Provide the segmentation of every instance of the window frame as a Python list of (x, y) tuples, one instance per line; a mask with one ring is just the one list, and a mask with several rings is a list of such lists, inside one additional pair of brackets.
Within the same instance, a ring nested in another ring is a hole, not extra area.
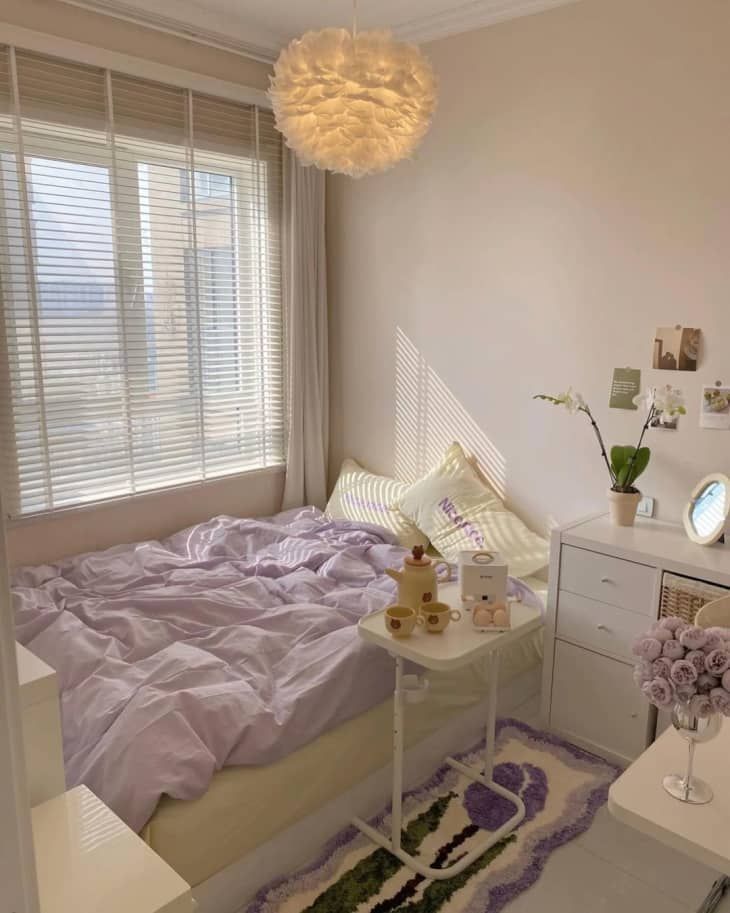
[[(172, 168), (171, 154), (154, 155), (151, 148), (142, 157), (134, 142), (125, 144), (124, 138), (115, 137), (115, 147), (123, 163), (112, 161), (106, 135), (99, 132), (98, 149), (95, 142), (58, 136), (53, 125), (30, 120), (34, 125), (25, 134), (43, 138), (43, 153), (25, 151), (25, 164), (35, 158), (101, 168), (109, 174), (111, 216), (114, 231), (121, 220), (138, 222), (132, 270), (129, 266), (129, 250), (125, 249), (125, 265), (121, 265), (116, 244), (113, 253), (117, 312), (121, 326), (126, 321), (129, 282), (125, 283), (124, 272), (145, 276), (138, 177), (140, 164)], [(238, 267), (239, 239), (244, 225), (248, 230), (251, 246), (251, 258), (257, 260), (267, 256), (267, 235), (262, 240), (259, 222), (263, 219), (268, 224), (272, 216), (269, 210), (270, 191), (261, 194), (263, 212), (246, 207), (244, 186), (248, 181), (263, 182), (265, 188), (269, 187), (269, 162), (254, 156), (235, 156), (220, 152), (203, 152), (204, 164), (197, 165), (181, 146), (179, 153), (181, 174), (223, 174), (230, 179), (233, 263), (236, 281), (237, 320), (240, 316), (244, 271)], [(91, 509), (107, 503), (262, 472), (281, 472), (286, 466), (287, 417), (288, 413), (285, 367), (285, 316), (282, 300), (281, 317), (281, 399), (283, 434), (280, 460), (270, 464), (207, 474), (204, 467), (200, 478), (185, 478), (135, 490), (133, 478), (130, 491), (72, 503), (64, 503), (47, 509), (6, 516), (10, 525), (64, 512)], [(267, 277), (253, 271), (250, 280), (258, 297), (260, 320), (252, 322), (253, 350), (262, 381), (255, 392), (256, 414), (262, 416), (267, 397), (263, 363), (259, 363), (263, 350), (263, 313), (266, 306), (262, 294), (271, 295)], [(20, 492), (17, 455), (13, 441), (12, 455), (6, 460), (7, 476)], [(8, 136), (0, 127), (0, 152), (6, 151), (15, 158), (18, 150), (11, 131)], [(121, 395), (126, 401), (121, 413), (131, 422), (129, 402), (130, 385), (135, 382), (124, 369), (125, 384)], [(14, 407), (12, 386), (4, 383), (0, 403), (0, 410)], [(181, 405), (205, 399), (200, 377), (200, 398), (192, 389), (190, 394), (179, 398)], [(246, 357), (239, 346), (236, 372), (240, 376), (247, 370)], [(244, 436), (242, 407), (237, 416), (237, 437), (240, 442)], [(133, 437), (129, 432), (125, 438), (130, 466), (135, 465), (131, 453)], [(196, 195), (189, 203), (194, 220), (201, 216)], [(124, 200), (118, 202), (114, 176), (125, 188)], [(258, 434), (266, 454), (269, 431), (262, 428)], [(31, 268), (35, 269), (36, 238), (34, 233), (31, 240), (33, 252)], [(36, 304), (39, 308), (38, 275), (36, 270)], [(198, 408), (199, 428), (204, 431), (204, 422)], [(204, 201), (225, 199), (222, 195), (208, 198)], [(205, 437), (200, 442), (201, 452), (205, 447)], [(29, 203), (32, 190), (28, 183)]]

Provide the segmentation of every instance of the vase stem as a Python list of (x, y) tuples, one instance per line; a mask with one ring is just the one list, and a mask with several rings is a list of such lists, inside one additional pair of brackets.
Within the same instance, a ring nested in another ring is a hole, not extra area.
[(689, 801), (689, 799), (692, 787), (692, 781), (695, 747), (695, 741), (688, 741), (688, 762), (685, 780), (683, 785), (685, 796), (685, 801)]
[(717, 736), (721, 727), (721, 719), (718, 713), (714, 713), (706, 717), (700, 717), (693, 713), (687, 702), (677, 702), (672, 709), (672, 723), (675, 729), (688, 743), (688, 756), (684, 775), (678, 773), (665, 776), (662, 781), (665, 790), (676, 799), (685, 803), (701, 805), (711, 801), (714, 793), (708, 783), (694, 776), (694, 767), (696, 744), (706, 742)]

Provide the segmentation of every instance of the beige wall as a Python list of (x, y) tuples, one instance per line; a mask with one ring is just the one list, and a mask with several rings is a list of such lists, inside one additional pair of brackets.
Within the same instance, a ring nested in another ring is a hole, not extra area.
[(60, 557), (108, 547), (117, 544), (164, 537), (180, 529), (220, 514), (245, 517), (268, 515), (279, 510), (283, 493), (284, 473), (280, 470), (263, 470), (171, 490), (153, 493), (74, 511), (62, 512), (50, 518), (36, 518), (11, 523), (7, 532), (8, 557), (11, 566), (44, 563)]
[[(238, 476), (85, 509), (63, 513), (50, 519), (34, 519), (11, 524), (8, 534), (9, 559), (12, 565), (41, 563), (61, 556), (104, 547), (117, 543), (163, 536), (183, 527), (221, 513), (245, 516), (269, 515), (279, 509), (283, 490), (283, 472), (263, 471)], [(269, 67), (245, 58), (83, 10), (54, 0), (1, 0), (0, 21), (44, 32), (255, 88), (267, 88)]]
[[(427, 47), (441, 81), (441, 99), (434, 125), (415, 161), (374, 179), (331, 181), (328, 226), (331, 300), (333, 473), (343, 455), (352, 455), (374, 469), (408, 477), (421, 471), (449, 439), (460, 438), (479, 454), (486, 472), (536, 528), (605, 508), (606, 480), (588, 423), (531, 400), (532, 393), (577, 387), (595, 408), (610, 442), (630, 442), (639, 429), (638, 414), (607, 409), (613, 367), (641, 367), (645, 384), (678, 383), (687, 393), (689, 412), (678, 432), (652, 432), (653, 464), (641, 483), (646, 493), (658, 497), (660, 516), (675, 520), (692, 484), (706, 471), (730, 468), (730, 433), (698, 430), (700, 383), (730, 382), (730, 166), (730, 4), (723, 0), (586, 0), (580, 3), (434, 43)], [(697, 375), (650, 370), (654, 327), (677, 322), (704, 329), (704, 355)]]
[(0, 22), (20, 26), (114, 51), (131, 55), (254, 88), (267, 89), (270, 66), (232, 53), (220, 50), (80, 8), (55, 0), (2, 0), (0, 7)]

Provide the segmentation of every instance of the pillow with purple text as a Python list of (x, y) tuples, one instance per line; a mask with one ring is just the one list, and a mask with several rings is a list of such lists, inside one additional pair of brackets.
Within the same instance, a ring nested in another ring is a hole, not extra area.
[(428, 536), (432, 545), (448, 561), (456, 562), (460, 551), (488, 550), (498, 552), (508, 564), (509, 574), (515, 577), (526, 577), (545, 567), (549, 559), (549, 545), (547, 541), (530, 530), (517, 516), (507, 509), (499, 497), (479, 476), (458, 443), (453, 443), (446, 452), (440, 463), (425, 476), (406, 490), (398, 505), (403, 514)]
[(419, 545), (427, 548), (428, 538), (397, 508), (397, 503), (407, 490), (407, 485), (391, 478), (370, 473), (352, 459), (344, 459), (336, 485), (325, 510), (326, 515), (333, 519), (346, 519), (380, 525), (396, 535), (400, 544), (408, 548)]

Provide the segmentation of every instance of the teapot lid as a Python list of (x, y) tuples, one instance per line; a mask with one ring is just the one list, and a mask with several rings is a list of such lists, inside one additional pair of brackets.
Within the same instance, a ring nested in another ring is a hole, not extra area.
[(405, 563), (410, 566), (423, 567), (430, 565), (432, 563), (430, 557), (425, 555), (423, 546), (418, 545), (413, 547), (411, 555), (405, 558)]

